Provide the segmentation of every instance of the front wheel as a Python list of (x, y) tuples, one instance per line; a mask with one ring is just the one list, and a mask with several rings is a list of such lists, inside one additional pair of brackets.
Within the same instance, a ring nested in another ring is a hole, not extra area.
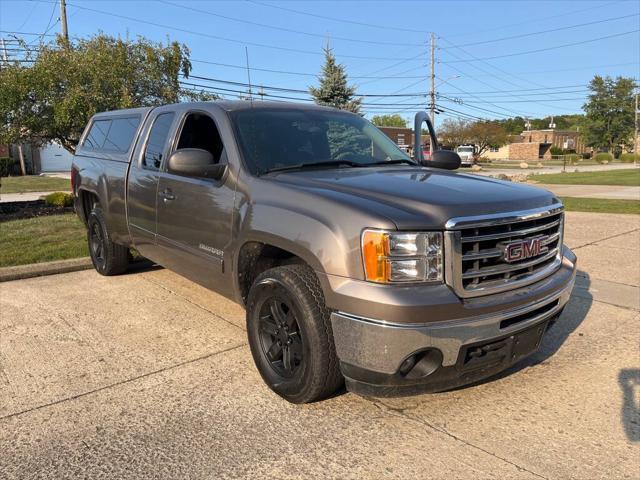
[(87, 223), (88, 232), (87, 233), (88, 245), (91, 259), (95, 269), (99, 273), (106, 276), (120, 274), (126, 270), (129, 263), (129, 249), (125, 247), (112, 242), (109, 235), (103, 213), (99, 206), (95, 206), (89, 215)]
[(335, 350), (330, 320), (330, 313), (325, 304), (320, 284), (313, 270), (305, 265), (289, 265), (270, 269), (258, 276), (250, 290), (247, 305), (247, 329), (251, 351), (256, 365), (265, 383), (276, 393), (292, 403), (307, 403), (322, 399), (334, 393), (343, 383)]

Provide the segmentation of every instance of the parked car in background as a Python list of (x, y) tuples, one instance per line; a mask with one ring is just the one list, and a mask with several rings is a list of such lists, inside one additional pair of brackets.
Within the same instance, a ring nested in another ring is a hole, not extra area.
[(552, 193), (535, 187), (453, 172), (461, 163), (456, 152), (440, 150), (426, 112), (416, 115), (416, 124), (426, 120), (431, 136), (430, 160), (424, 160), (418, 138), (417, 161), (410, 159), (396, 144), (360, 115), (324, 107), (281, 103), (220, 101), (171, 105), (100, 113), (91, 119), (80, 140), (72, 165), (72, 184), (76, 211), (87, 227), (90, 253), (95, 269), (104, 276), (125, 272), (132, 247), (145, 257), (245, 306), (249, 344), (258, 371), (270, 389), (293, 403), (311, 402), (332, 395), (345, 381), (348, 389), (365, 395), (392, 395), (449, 389), (493, 375), (535, 351), (548, 327), (560, 317), (575, 281), (576, 257), (563, 243), (563, 205)]

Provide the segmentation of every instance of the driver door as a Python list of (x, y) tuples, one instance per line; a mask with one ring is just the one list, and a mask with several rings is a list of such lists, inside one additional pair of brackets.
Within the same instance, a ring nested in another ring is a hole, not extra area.
[[(231, 284), (222, 277), (226, 250), (231, 240), (231, 226), (235, 189), (227, 174), (218, 180), (176, 174), (169, 172), (165, 160), (158, 182), (157, 234), (156, 240), (162, 256), (161, 263), (171, 269), (207, 287), (222, 293), (231, 289)], [(183, 116), (175, 151), (185, 148), (199, 148), (209, 151), (213, 156), (215, 163), (227, 163), (227, 157), (215, 120), (207, 113), (199, 111), (189, 111)]]

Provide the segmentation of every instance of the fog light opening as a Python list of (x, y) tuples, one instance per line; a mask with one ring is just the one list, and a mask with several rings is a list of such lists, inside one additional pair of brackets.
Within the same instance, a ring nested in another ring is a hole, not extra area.
[(400, 375), (408, 379), (416, 379), (425, 377), (436, 371), (442, 365), (442, 353), (437, 349), (426, 349), (414, 353), (407, 357), (401, 364), (398, 371)]

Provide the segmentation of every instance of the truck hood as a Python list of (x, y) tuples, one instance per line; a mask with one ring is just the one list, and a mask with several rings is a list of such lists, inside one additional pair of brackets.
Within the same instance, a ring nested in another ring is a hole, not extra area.
[(441, 228), (449, 218), (527, 210), (551, 205), (560, 201), (551, 193), (536, 187), (474, 175), (421, 167), (385, 166), (377, 168), (362, 168), (321, 170), (290, 172), (273, 175), (273, 180), (292, 188), (307, 190), (341, 203), (351, 201), (375, 214), (382, 215), (396, 224), (399, 229), (420, 228)]

